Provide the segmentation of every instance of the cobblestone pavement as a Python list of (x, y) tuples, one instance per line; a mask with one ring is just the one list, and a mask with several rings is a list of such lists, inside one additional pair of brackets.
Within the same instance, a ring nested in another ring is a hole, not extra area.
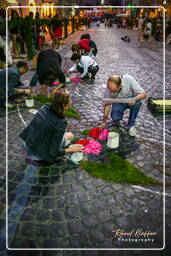
[[(67, 160), (49, 168), (39, 168), (26, 165), (24, 161), (25, 155), (21, 149), (18, 134), (24, 127), (21, 117), (28, 124), (33, 116), (27, 109), (9, 112), (8, 125), (9, 130), (8, 139), (9, 143), (8, 148), (8, 182), (9, 226), (8, 231), (9, 235), (8, 246), (12, 248), (113, 248), (154, 248), (153, 255), (169, 255), (169, 245), (165, 251), (156, 250), (163, 247), (163, 187), (145, 187), (111, 183), (93, 178), (78, 166)], [(136, 32), (131, 30), (101, 27), (89, 30), (93, 40), (97, 43), (99, 51), (96, 59), (100, 69), (93, 85), (82, 84), (76, 85), (69, 84), (68, 89), (72, 97), (73, 104), (80, 112), (82, 117), (78, 120), (72, 119), (68, 120), (68, 130), (73, 132), (81, 138), (82, 129), (98, 126), (102, 117), (102, 109), (101, 100), (108, 75), (130, 73), (140, 83), (150, 96), (161, 97), (163, 93), (163, 68), (162, 45), (155, 42), (152, 51), (145, 47), (141, 49), (137, 48)], [(147, 109), (146, 100), (142, 104), (141, 111), (137, 119), (137, 128), (139, 132), (139, 136), (136, 140), (137, 149), (125, 150), (125, 157), (137, 166), (145, 173), (155, 178), (159, 181), (163, 182), (163, 117), (154, 118)], [(168, 218), (171, 214), (171, 190), (169, 186), (171, 181), (170, 177), (171, 137), (171, 117), (166, 115), (166, 129), (165, 134), (166, 144), (166, 181), (167, 185), (166, 190), (166, 239), (168, 245), (171, 225)], [(148, 255), (147, 251), (100, 251), (48, 251), (31, 251), (29, 255), (101, 255)], [(0, 131), (2, 153), (0, 157), (1, 169), (0, 177), (1, 187), (1, 203), (0, 208), (2, 229), (4, 224), (5, 186), (4, 174), (5, 140), (4, 132), (5, 126), (5, 118), (2, 114)], [(132, 230), (152, 231), (157, 233), (153, 240), (143, 241), (119, 241), (112, 231), (120, 228), (128, 233)], [(69, 37), (65, 45), (59, 51), (64, 57), (64, 71), (71, 65), (69, 59), (70, 53), (69, 49), (73, 42), (79, 38), (81, 33), (80, 31)], [(171, 63), (171, 56), (170, 49), (166, 48), (166, 71)], [(166, 95), (171, 95), (169, 89), (169, 72), (166, 73)], [(125, 43), (119, 39), (124, 35), (129, 35), (132, 43)], [(25, 75), (22, 80), (31, 78), (32, 70)], [(18, 254), (9, 253), (9, 255), (26, 255), (18, 252)], [(127, 112), (123, 122), (127, 120), (128, 114)]]

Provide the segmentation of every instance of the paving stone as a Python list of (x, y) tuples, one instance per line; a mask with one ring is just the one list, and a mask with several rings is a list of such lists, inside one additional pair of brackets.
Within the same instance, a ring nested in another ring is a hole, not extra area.
[(57, 195), (63, 195), (71, 193), (70, 192), (70, 186), (68, 185), (59, 185), (56, 187)]
[(49, 221), (50, 217), (50, 213), (49, 210), (43, 209), (39, 210), (38, 209), (37, 218), (40, 222), (44, 222)]
[(113, 218), (112, 217), (108, 210), (104, 210), (106, 211), (102, 211), (98, 213), (98, 218), (100, 222), (100, 223), (104, 223), (109, 221)]
[(102, 225), (101, 225), (100, 229), (102, 233), (103, 233), (105, 237), (110, 238), (114, 236), (114, 233), (112, 231), (114, 230), (112, 221), (111, 223), (106, 223)]
[(116, 204), (116, 200), (112, 197), (108, 198), (106, 198), (105, 202), (106, 208), (110, 208), (114, 206)]
[(63, 177), (63, 183), (72, 183), (70, 184), (76, 183), (76, 179), (74, 175), (73, 174), (73, 173), (65, 175)]
[(54, 198), (46, 198), (43, 200), (44, 206), (45, 208), (50, 209), (54, 209), (56, 205), (56, 199)]
[(89, 216), (84, 216), (82, 219), (82, 221), (84, 225), (85, 226), (90, 229), (94, 228), (98, 226), (97, 218), (96, 217), (92, 215), (87, 215)]
[(44, 242), (43, 248), (67, 248), (68, 241), (65, 239), (60, 238), (56, 239), (52, 239), (46, 240)]
[(71, 191), (75, 193), (76, 192), (83, 190), (82, 186), (76, 184), (72, 184), (71, 187)]
[(68, 196), (59, 196), (61, 197), (57, 197), (56, 201), (57, 199), (57, 208), (61, 208), (65, 207), (68, 203)]
[(87, 193), (81, 192), (77, 194), (78, 200), (81, 204), (82, 203), (90, 200)]
[(65, 215), (67, 219), (76, 219), (80, 218), (80, 213), (78, 207), (66, 207), (65, 210)]
[(89, 215), (90, 213), (90, 215), (94, 213), (94, 210), (91, 204), (89, 203), (82, 203), (84, 204), (80, 204), (80, 207), (79, 205), (81, 213), (84, 215)]
[(161, 206), (162, 208), (162, 198), (161, 200), (157, 200), (155, 197), (154, 199), (149, 201), (148, 205), (149, 209), (156, 210), (160, 208)]
[(123, 189), (123, 185), (122, 184), (118, 184), (116, 183), (112, 185), (111, 185), (114, 189), (116, 191), (122, 190)]
[(105, 238), (103, 234), (100, 232), (95, 230), (91, 230), (91, 232), (89, 232), (89, 235), (91, 239), (93, 242), (94, 243), (100, 242), (104, 242)]
[(75, 236), (70, 236), (70, 240), (69, 238), (70, 242), (70, 247), (73, 248), (80, 248), (81, 247), (80, 245), (80, 241), (79, 237), (80, 239), (79, 235), (73, 235)]
[(41, 185), (47, 185), (50, 181), (48, 177), (40, 177), (38, 181), (38, 184)]
[(120, 226), (118, 227), (126, 228), (129, 224), (128, 219), (125, 217), (118, 217), (120, 218), (116, 218), (115, 221), (117, 224), (118, 225)]
[(50, 237), (65, 237), (66, 235), (66, 230), (65, 223), (52, 223), (54, 224), (50, 225)]
[(57, 175), (53, 175), (55, 176), (50, 176), (50, 184), (54, 185), (57, 184), (61, 184), (61, 176)]
[(72, 234), (77, 234), (83, 231), (84, 228), (83, 227), (82, 223), (78, 220), (76, 221), (72, 221), (68, 222), (69, 233), (70, 232)]
[(126, 200), (126, 197), (124, 193), (119, 193), (116, 195), (116, 199), (118, 202), (122, 202)]
[(135, 194), (135, 193), (132, 189), (126, 188), (125, 187), (125, 191), (124, 189), (126, 196), (128, 196), (129, 197)]
[(93, 203), (93, 205), (95, 209), (97, 212), (105, 209), (106, 205), (105, 206), (105, 201), (103, 200), (104, 201), (98, 200), (94, 200)]
[[(32, 186), (32, 188), (30, 194), (30, 195), (35, 196), (40, 196), (42, 191), (42, 187), (40, 186)], [(20, 191), (21, 192), (19, 192), (18, 190), (18, 193), (25, 193)]]
[(64, 214), (63, 208), (59, 208), (57, 209), (53, 209), (51, 213), (52, 215), (53, 220), (57, 222), (63, 222), (65, 217)]
[(106, 186), (106, 187), (102, 189), (102, 193), (106, 195), (106, 194), (110, 194), (114, 191), (113, 190), (110, 186)]
[(93, 184), (97, 187), (102, 186), (104, 183), (104, 181), (99, 179), (93, 179)]
[(23, 221), (32, 221), (35, 217), (37, 213), (37, 209), (32, 209), (26, 208), (23, 214), (21, 215), (20, 220)]

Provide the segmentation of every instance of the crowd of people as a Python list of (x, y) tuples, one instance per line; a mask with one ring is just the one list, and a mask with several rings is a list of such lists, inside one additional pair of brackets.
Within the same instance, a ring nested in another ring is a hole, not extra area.
[[(62, 20), (57, 13), (54, 17), (49, 17), (45, 19), (41, 19), (39, 12), (37, 11), (34, 18), (33, 12), (29, 12), (28, 16), (24, 17), (19, 17), (19, 11), (13, 10), (9, 16), (8, 27), (8, 62), (11, 66), (13, 59), (22, 59), (24, 53), (28, 55), (30, 46), (33, 50), (35, 56), (38, 51), (39, 51), (45, 48), (48, 42), (52, 45), (53, 49), (58, 49), (61, 41), (64, 36), (64, 27), (65, 23), (63, 18)], [(6, 54), (6, 14), (4, 10), (0, 10), (0, 60), (5, 62)], [(85, 25), (89, 27), (90, 19), (86, 18), (82, 18), (78, 16), (79, 17), (73, 17), (75, 21), (79, 22), (80, 24)], [(28, 35), (29, 32), (28, 29), (29, 24), (31, 24), (31, 32), (29, 36)], [(27, 42), (28, 36), (30, 41), (31, 42)]]

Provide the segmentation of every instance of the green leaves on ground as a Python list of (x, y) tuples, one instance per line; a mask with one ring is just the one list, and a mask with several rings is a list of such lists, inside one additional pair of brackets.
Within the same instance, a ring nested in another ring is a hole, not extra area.
[(80, 115), (76, 109), (72, 107), (71, 106), (69, 110), (68, 108), (67, 112), (66, 110), (64, 114), (65, 116), (65, 117), (78, 119), (79, 117), (80, 119)]
[(130, 163), (126, 160), (117, 155), (112, 153), (113, 154), (110, 153), (107, 158), (108, 158), (108, 163), (92, 162), (84, 161), (80, 163), (83, 168), (84, 169), (91, 175), (94, 177), (109, 181), (120, 183), (132, 184), (136, 185), (141, 184), (149, 185), (147, 184), (153, 184), (157, 183), (157, 181), (151, 177), (147, 176), (136, 167), (132, 164)]
[(90, 130), (91, 129), (86, 129), (82, 131), (82, 135), (88, 135), (88, 134)]

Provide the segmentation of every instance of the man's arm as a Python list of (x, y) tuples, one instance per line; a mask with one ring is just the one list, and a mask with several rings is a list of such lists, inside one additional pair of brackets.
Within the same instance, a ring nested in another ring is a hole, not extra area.
[(102, 124), (101, 123), (100, 128), (104, 128), (106, 125), (106, 124), (108, 117), (111, 107), (111, 104), (105, 104), (104, 106), (104, 110)]
[(135, 98), (136, 101), (141, 100), (147, 97), (148, 96), (147, 92), (143, 91), (145, 92), (138, 94)]

